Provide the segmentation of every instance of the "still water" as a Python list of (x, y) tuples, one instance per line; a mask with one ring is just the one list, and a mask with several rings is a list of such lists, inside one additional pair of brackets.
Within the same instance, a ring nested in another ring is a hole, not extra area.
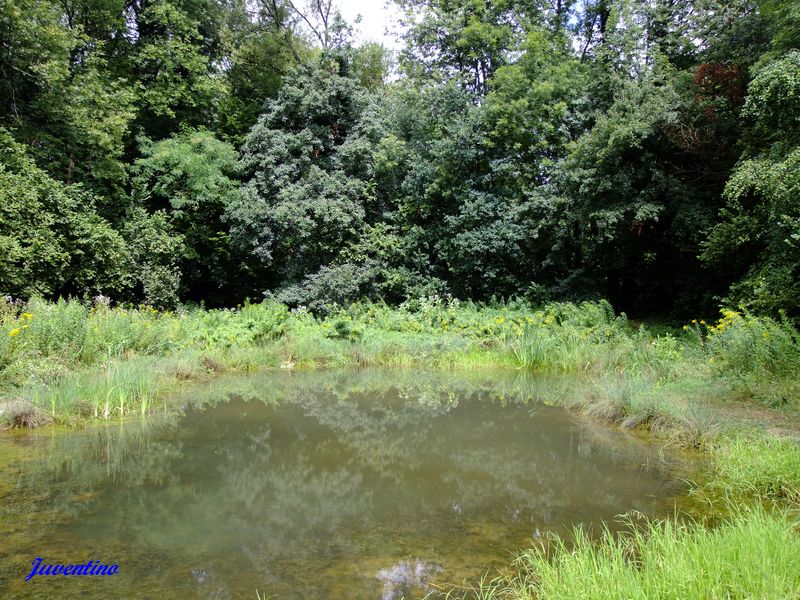
[[(410, 372), (360, 371), (356, 372), (284, 373), (215, 381), (176, 398), (181, 412), (96, 426), (80, 432), (47, 431), (0, 436), (0, 597), (45, 598), (256, 598), (256, 593), (271, 598), (416, 598), (441, 588), (463, 585), (507, 565), (516, 551), (551, 533), (565, 535), (576, 524), (595, 527), (633, 509), (649, 516), (671, 515), (684, 489), (670, 474), (673, 460), (640, 437), (584, 422), (554, 405), (557, 396), (575, 392), (568, 382), (512, 377), (473, 378)], [(120, 573), (112, 577), (38, 577), (24, 581), (36, 556), (50, 563), (117, 562)]]

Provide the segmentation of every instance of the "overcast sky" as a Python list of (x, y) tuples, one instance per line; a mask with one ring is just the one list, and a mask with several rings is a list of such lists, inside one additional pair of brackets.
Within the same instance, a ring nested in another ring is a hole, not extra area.
[(371, 40), (383, 43), (387, 48), (398, 49), (400, 44), (390, 35), (386, 33), (387, 29), (391, 31), (396, 29), (396, 20), (399, 13), (392, 2), (386, 2), (382, 0), (337, 0), (342, 14), (346, 21), (353, 24), (359, 13), (363, 18), (359, 25), (354, 25), (357, 39), (361, 41)]

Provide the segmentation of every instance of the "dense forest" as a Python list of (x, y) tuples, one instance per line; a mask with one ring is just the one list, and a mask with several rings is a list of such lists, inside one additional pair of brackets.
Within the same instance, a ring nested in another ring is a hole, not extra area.
[(800, 12), (793, 0), (399, 0), (403, 49), (395, 55), (376, 43), (359, 43), (330, 0), (302, 5), (286, 0), (4, 0), (0, 1), (0, 292), (15, 297), (95, 296), (165, 308), (188, 302), (220, 307), (266, 297), (316, 310), (366, 297), (394, 303), (417, 297), (447, 294), (481, 301), (517, 297), (534, 301), (604, 298), (635, 316), (681, 316), (713, 313), (722, 303), (764, 314), (800, 316)]

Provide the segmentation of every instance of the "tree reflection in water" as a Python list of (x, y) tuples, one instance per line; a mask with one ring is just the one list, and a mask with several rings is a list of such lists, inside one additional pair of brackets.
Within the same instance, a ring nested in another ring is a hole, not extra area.
[[(432, 582), (456, 582), (508, 561), (510, 553), (547, 531), (561, 532), (577, 523), (596, 524), (632, 509), (650, 515), (669, 513), (680, 487), (665, 477), (657, 452), (635, 436), (591, 427), (540, 400), (577, 392), (574, 382), (563, 379), (443, 376), (439, 373), (365, 371), (297, 374), (285, 373), (221, 380), (207, 389), (196, 388), (182, 400), (190, 408), (179, 416), (99, 426), (77, 435), (36, 435), (4, 442), (24, 446), (24, 459), (5, 466), (2, 478), (15, 477), (19, 484), (3, 498), (5, 530), (18, 545), (31, 547), (30, 515), (35, 513), (41, 542), (66, 559), (71, 548), (112, 549), (124, 540), (116, 591), (147, 589), (158, 595), (238, 596), (259, 590), (285, 598), (345, 596), (387, 598), (420, 593)], [(14, 547), (2, 550), (13, 564), (28, 556)], [(13, 569), (4, 570), (0, 582), (6, 583)]]

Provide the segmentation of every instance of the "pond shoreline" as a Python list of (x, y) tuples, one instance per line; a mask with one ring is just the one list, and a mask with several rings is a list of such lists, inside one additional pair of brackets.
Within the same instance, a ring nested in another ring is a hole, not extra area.
[[(419, 493), (412, 481), (432, 477), (438, 492), (444, 503), (424, 516), (408, 511), (403, 539), (419, 539), (420, 546), (386, 544), (384, 553), (364, 561), (352, 576), (379, 575), (392, 590), (409, 580), (421, 584), (458, 584), (479, 576), (483, 568), (501, 568), (510, 551), (525, 546), (535, 531), (569, 533), (560, 523), (613, 521), (616, 513), (634, 507), (652, 516), (670, 516), (675, 501), (682, 506), (686, 486), (671, 468), (689, 468), (692, 459), (675, 450), (662, 454), (656, 441), (639, 431), (621, 431), (572, 414), (551, 401), (577, 384), (576, 378), (493, 371), (461, 374), (442, 371), (358, 368), (221, 375), (210, 382), (188, 385), (169, 400), (170, 412), (119, 421), (98, 419), (82, 430), (44, 428), (0, 440), (17, 451), (23, 483), (44, 464), (49, 466), (53, 487), (40, 476), (38, 482), (69, 505), (68, 513), (94, 506), (119, 506), (130, 493), (150, 503), (150, 495), (137, 484), (138, 478), (161, 480), (174, 451), (185, 447), (186, 465), (203, 464), (202, 456), (227, 457), (229, 468), (209, 470), (213, 473), (247, 472), (248, 476), (232, 478), (240, 485), (285, 471), (274, 458), (321, 453), (311, 477), (322, 484), (335, 474), (360, 472), (353, 464), (381, 465), (384, 485), (376, 485), (371, 465), (361, 477), (343, 479), (362, 483), (354, 498), (380, 497), (387, 486), (404, 472), (412, 485), (398, 487), (396, 492)], [(185, 511), (212, 491), (202, 485), (209, 468), (189, 469), (190, 477), (174, 480), (174, 492), (145, 484), (155, 494), (179, 494), (181, 489), (209, 491), (189, 494)], [(360, 449), (365, 441), (373, 451), (337, 453), (330, 433), (350, 431), (347, 444)], [(443, 518), (449, 523), (436, 534), (437, 551), (427, 551), (426, 526)], [(101, 523), (128, 521), (141, 528), (142, 518), (101, 518), (93, 507), (91, 521)], [(344, 530), (344, 539), (357, 539), (375, 528), (358, 526)], [(324, 440), (315, 439), (305, 422), (320, 422)], [(118, 486), (125, 490), (118, 502), (103, 500)], [(513, 514), (528, 503), (546, 510)], [(61, 562), (59, 546), (41, 549)], [(25, 499), (25, 492), (5, 496), (12, 504)], [(200, 445), (192, 441), (201, 427), (208, 431)], [(490, 505), (496, 508), (478, 519), (475, 511)], [(231, 451), (253, 447), (258, 450), (247, 450), (248, 461)], [(294, 419), (300, 429), (281, 427), (280, 422)], [(305, 476), (288, 478), (304, 489)], [(115, 556), (100, 544), (97, 556)], [(515, 495), (512, 503), (504, 499), (511, 489)], [(481, 538), (487, 545), (483, 550), (474, 546)], [(261, 468), (244, 468), (253, 459)], [(125, 556), (125, 563), (134, 562), (135, 553)], [(553, 469), (551, 450), (559, 456)], [(528, 453), (539, 444), (542, 451)]]
[[(656, 334), (632, 326), (604, 304), (556, 305), (537, 310), (512, 306), (494, 308), (439, 305), (414, 313), (371, 304), (356, 306), (322, 318), (270, 304), (246, 306), (236, 311), (205, 311), (179, 315), (148, 310), (92, 309), (74, 303), (32, 304), (25, 320), (30, 327), (12, 339), (15, 347), (3, 374), (6, 381), (26, 372), (18, 384), (1, 388), (0, 397), (34, 413), (19, 419), (20, 423), (45, 424), (50, 417), (57, 429), (180, 409), (175, 399), (194, 386), (220, 382), (223, 374), (248, 374), (378, 366), (405, 371), (435, 370), (472, 376), (514, 372), (520, 376), (572, 375), (582, 381), (579, 393), (551, 394), (545, 401), (615, 427), (646, 432), (668, 446), (698, 450), (710, 459), (710, 476), (693, 490), (721, 519), (714, 531), (699, 526), (673, 529), (655, 521), (650, 528), (651, 536), (683, 546), (671, 560), (711, 542), (713, 531), (724, 537), (744, 532), (753, 540), (782, 524), (796, 523), (787, 511), (796, 510), (800, 501), (800, 426), (795, 369), (800, 367), (796, 332), (787, 325), (730, 312), (712, 326), (701, 322)], [(517, 598), (513, 589), (536, 589), (540, 598), (555, 597), (568, 592), (556, 587), (548, 592), (533, 574), (555, 568), (553, 581), (576, 579), (564, 571), (581, 559), (598, 561), (618, 571), (627, 568), (610, 560), (620, 542), (609, 539), (599, 545), (584, 545), (579, 556), (560, 550), (553, 561), (542, 563), (540, 555), (525, 553), (527, 563), (517, 563), (518, 579), (501, 579), (492, 587), (500, 597)], [(54, 333), (71, 329), (81, 332), (53, 345)], [(650, 538), (625, 541), (645, 553)], [(631, 591), (649, 585), (628, 572)], [(800, 593), (800, 583), (790, 577), (791, 591)], [(775, 562), (760, 569), (785, 567)], [(772, 508), (762, 513), (756, 508), (766, 504)]]

